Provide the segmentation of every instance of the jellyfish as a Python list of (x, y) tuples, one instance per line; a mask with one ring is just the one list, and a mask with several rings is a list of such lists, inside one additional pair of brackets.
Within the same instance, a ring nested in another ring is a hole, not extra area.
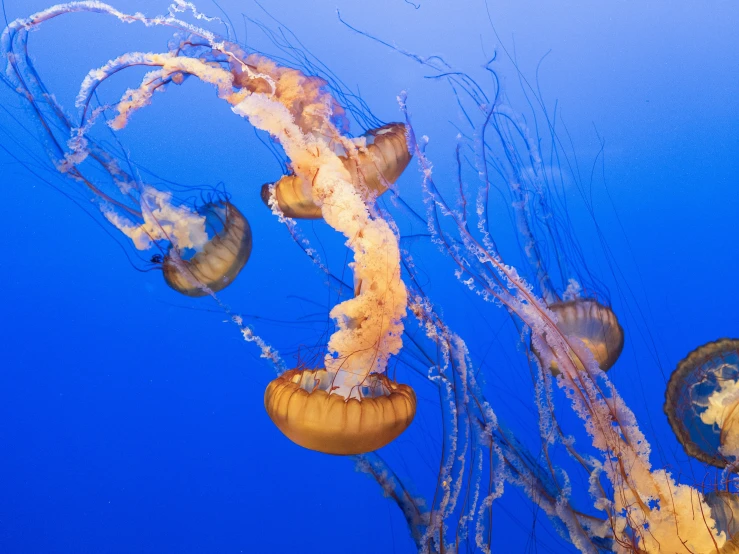
[[(357, 142), (358, 153), (355, 157), (339, 156), (350, 175), (352, 183), (363, 192), (363, 197), (367, 200), (372, 196), (382, 195), (401, 175), (410, 161), (410, 155), (405, 137), (405, 126), (401, 123), (391, 123), (365, 133)], [(313, 199), (310, 185), (293, 173), (281, 178), (277, 183), (262, 185), (261, 198), (268, 207), (275, 203), (286, 217), (301, 219), (318, 219), (322, 217), (321, 209)]]
[(197, 297), (205, 295), (207, 290), (217, 292), (229, 285), (237, 276), (248, 260), (252, 249), (252, 241), (251, 230), (248, 221), (234, 205), (227, 201), (207, 203), (196, 211), (205, 218), (206, 229), (210, 231), (208, 240), (200, 251), (196, 251), (186, 259), (179, 249), (171, 246), (162, 263), (162, 268), (165, 280), (171, 288), (185, 295)]
[[(48, 157), (60, 174), (82, 185), (72, 193), (81, 193), (98, 208), (106, 221), (128, 238), (139, 252), (156, 248), (159, 252), (151, 257), (153, 266), (162, 270), (166, 283), (174, 290), (188, 296), (202, 296), (222, 290), (234, 280), (248, 261), (252, 245), (251, 231), (247, 219), (225, 196), (210, 199), (198, 207), (179, 200), (170, 192), (161, 190), (123, 169), (121, 161), (95, 141), (88, 133), (102, 110), (90, 108), (95, 86), (77, 100), (82, 112), (78, 123), (73, 122), (53, 95), (49, 93), (28, 54), (29, 33), (45, 22), (65, 13), (80, 11), (120, 13), (105, 5), (87, 1), (51, 7), (27, 19), (20, 19), (10, 23), (3, 32), (0, 43), (7, 62), (7, 70), (2, 78), (4, 83), (18, 94), (28, 105), (37, 118), (48, 148)], [(90, 176), (100, 170), (105, 179)], [(174, 74), (170, 81), (176, 82), (178, 77)], [(128, 165), (131, 161), (124, 157), (122, 161)], [(115, 186), (105, 185), (108, 180)]]
[[(396, 304), (394, 310), (399, 315), (405, 313), (405, 306), (398, 303), (406, 297), (398, 266), (389, 283), (382, 274), (384, 261), (378, 261), (360, 273), (354, 263), (355, 297), (343, 303), (351, 305), (346, 313), (341, 313), (343, 304), (338, 305), (331, 314), (337, 321), (339, 328), (329, 342), (329, 347), (335, 349), (335, 356), (326, 355), (326, 369), (308, 370), (292, 370), (275, 379), (265, 391), (265, 407), (274, 424), (294, 442), (307, 448), (331, 454), (361, 454), (379, 449), (398, 437), (412, 422), (416, 409), (416, 396), (409, 386), (391, 382), (382, 372), (388, 358), (376, 344), (378, 329), (374, 331), (371, 321), (386, 304), (386, 299), (376, 297), (377, 284), (384, 282), (398, 290), (399, 296), (390, 296)], [(372, 194), (380, 194), (397, 179), (408, 164), (410, 157), (405, 140), (405, 127), (401, 124), (391, 124), (368, 132), (350, 156), (336, 156), (346, 175), (346, 192), (357, 198), (355, 213), (363, 214)], [(295, 175), (287, 175), (273, 186), (263, 186), (262, 195), (269, 205), (277, 204), (279, 215), (294, 218), (335, 217), (334, 211), (337, 207), (325, 200), (319, 205), (314, 198), (315, 182)], [(399, 260), (397, 245), (389, 246), (385, 220), (378, 218), (371, 224), (386, 236), (373, 246), (370, 240), (361, 248), (390, 247), (393, 258)], [(355, 238), (370, 239), (377, 231), (358, 230)], [(395, 338), (402, 328), (397, 318), (389, 335)], [(363, 309), (360, 304), (368, 294), (373, 296)], [(373, 138), (372, 143), (365, 143), (366, 137)], [(343, 217), (352, 211), (343, 209)], [(345, 357), (339, 349), (349, 353)], [(364, 188), (369, 194), (360, 194)]]
[[(347, 372), (342, 363), (337, 370), (293, 370), (284, 374), (270, 384), (265, 392), (265, 407), (274, 424), (292, 441), (307, 448), (331, 454), (361, 454), (379, 449), (398, 437), (412, 422), (416, 409), (415, 394), (410, 386), (394, 383), (376, 369), (360, 381), (352, 377), (350, 388), (341, 393), (341, 383), (347, 382), (338, 372)], [(352, 185), (365, 203), (370, 202), (374, 195), (382, 194), (402, 173), (410, 160), (403, 124), (393, 123), (367, 132), (356, 143), (357, 152), (339, 157)], [(277, 207), (280, 216), (302, 219), (323, 218), (323, 208), (313, 199), (313, 185), (296, 174), (283, 176), (276, 184), (262, 186), (262, 198), (268, 206)], [(363, 286), (374, 286), (361, 275), (355, 274), (355, 299), (360, 297)], [(353, 314), (349, 326), (352, 333), (365, 324)]]
[[(545, 143), (539, 136), (532, 138), (523, 118), (503, 104), (490, 111), (490, 116), (485, 130), (484, 149), (489, 172), (500, 176), (506, 182), (519, 241), (530, 270), (530, 278), (538, 287), (538, 292), (556, 318), (558, 328), (563, 334), (583, 343), (593, 356), (601, 370), (608, 371), (620, 357), (624, 344), (624, 332), (614, 311), (606, 300), (607, 292), (600, 292), (604, 287), (588, 268), (576, 235), (571, 232), (566, 210), (562, 214), (560, 206), (565, 203), (559, 196), (565, 185), (566, 173), (561, 166), (547, 167), (542, 159), (560, 159), (560, 142), (553, 138), (549, 147), (553, 151), (545, 156), (542, 150)], [(540, 98), (536, 97), (537, 103), (541, 105), (545, 121), (553, 129), (556, 113), (550, 117)], [(561, 372), (553, 360), (549, 368), (555, 375)], [(571, 179), (581, 188), (575, 175), (570, 175)], [(539, 358), (538, 353), (532, 343), (532, 351)]]
[[(49, 108), (51, 115), (43, 115), (40, 99), (48, 97), (28, 57), (11, 55), (25, 52), (29, 31), (65, 13), (87, 11), (108, 14), (124, 21), (172, 27), (188, 36), (176, 40), (171, 50), (163, 53), (124, 53), (86, 75), (76, 99), (81, 113), (79, 124), (62, 121), (71, 138), (65, 151), (60, 140), (55, 140), (61, 170), (87, 183), (79, 167), (90, 157), (112, 174), (124, 199), (137, 201), (140, 211), (105, 195), (101, 209), (106, 219), (129, 237), (140, 250), (165, 239), (170, 243), (162, 264), (168, 284), (185, 295), (195, 296), (220, 290), (233, 280), (248, 258), (251, 247), (251, 230), (245, 218), (230, 205), (211, 203), (196, 211), (174, 203), (170, 194), (130, 179), (87, 137), (105, 109), (91, 110), (92, 97), (108, 78), (129, 68), (146, 66), (149, 70), (139, 87), (128, 89), (112, 108), (115, 112), (107, 124), (114, 130), (124, 129), (131, 117), (152, 102), (154, 93), (192, 77), (214, 86), (219, 97), (230, 105), (233, 112), (272, 136), (284, 149), (295, 177), (311, 185), (311, 195), (327, 223), (345, 236), (347, 245), (354, 253), (355, 297), (337, 305), (330, 313), (336, 324), (324, 363), (328, 381), (320, 388), (308, 376), (295, 382), (306, 389), (309, 406), (324, 393), (341, 397), (351, 408), (346, 424), (357, 445), (345, 447), (348, 452), (363, 451), (365, 443), (354, 417), (367, 419), (372, 411), (379, 413), (377, 428), (371, 431), (389, 442), (411, 422), (416, 402), (409, 389), (398, 388), (382, 377), (390, 356), (400, 351), (407, 296), (401, 276), (398, 240), (389, 222), (369, 212), (365, 194), (377, 194), (400, 175), (410, 159), (401, 125), (382, 127), (354, 140), (342, 134), (341, 110), (325, 87), (325, 81), (279, 65), (264, 56), (246, 52), (238, 45), (177, 19), (175, 9), (168, 17), (148, 18), (140, 14), (126, 14), (99, 2), (76, 2), (56, 6), (11, 23), (4, 32), (2, 40), (16, 84), (25, 85), (28, 76), (37, 90), (25, 90), (44, 127), (48, 117), (60, 118), (61, 109), (53, 100)], [(393, 408), (399, 400), (406, 409), (395, 416), (383, 408), (388, 400)], [(294, 424), (295, 417), (288, 417), (278, 426), (283, 430)], [(268, 388), (268, 396), (283, 387)], [(375, 447), (382, 442), (370, 441), (366, 444)]]
[[(595, 507), (606, 512), (606, 525), (594, 530), (596, 538), (612, 537), (615, 552), (674, 552), (686, 546), (694, 552), (709, 553), (726, 542), (726, 536), (718, 529), (703, 495), (696, 488), (676, 482), (672, 474), (663, 469), (653, 469), (649, 459), (650, 447), (633, 414), (600, 368), (591, 350), (581, 340), (574, 340), (557, 326), (557, 320), (544, 299), (536, 296), (531, 287), (511, 266), (507, 265), (492, 243), (474, 235), (460, 213), (450, 209), (433, 180), (430, 163), (417, 145), (414, 151), (421, 164), (427, 201), (434, 203), (430, 223), (439, 242), (446, 245), (457, 244), (451, 237), (456, 232), (466, 249), (447, 247), (447, 252), (458, 269), (457, 274), (466, 286), (480, 288), (480, 295), (501, 304), (524, 323), (540, 359), (537, 388), (547, 391), (552, 379), (540, 370), (556, 365), (560, 372), (554, 382), (566, 391), (574, 412), (580, 416), (595, 448), (601, 457), (592, 461), (591, 483), (598, 484), (601, 476), (608, 480), (611, 495), (601, 486), (591, 490)], [(557, 424), (553, 415), (551, 392), (542, 392), (537, 398), (542, 424), (550, 427)], [(574, 520), (568, 528), (573, 544), (584, 551), (593, 551), (584, 540), (593, 541)], [(411, 123), (407, 121), (411, 144), (417, 144)]]
[(357, 455), (378, 450), (398, 437), (412, 422), (416, 409), (416, 398), (413, 390), (410, 386), (393, 382), (386, 375), (374, 373), (368, 376), (359, 389), (359, 398), (346, 399), (340, 395), (331, 393), (332, 377), (325, 369), (315, 370), (300, 370), (294, 369), (286, 372), (270, 383), (265, 392), (265, 407), (269, 416), (278, 428), (293, 442), (306, 448), (329, 454), (342, 455)]
[[(382, 218), (371, 215), (344, 162), (334, 150), (336, 143), (356, 157), (357, 148), (354, 142), (342, 136), (327, 116), (307, 133), (300, 128), (302, 113), (312, 113), (304, 107), (312, 99), (316, 106), (330, 104), (323, 91), (305, 88), (297, 90), (302, 100), (299, 113), (292, 113), (279, 97), (247, 96), (234, 105), (234, 111), (270, 133), (285, 149), (297, 177), (311, 184), (313, 198), (320, 207), (324, 220), (347, 238), (347, 246), (354, 252), (353, 273), (357, 285), (355, 297), (338, 304), (330, 313), (338, 328), (330, 338), (322, 372), (304, 373), (311, 370), (298, 370), (284, 378), (280, 377), (269, 386), (265, 394), (265, 406), (276, 425), (290, 438), (302, 445), (329, 453), (358, 453), (377, 448), (392, 440), (410, 424), (415, 413), (415, 398), (409, 388), (392, 387), (387, 380), (371, 376), (383, 374), (390, 355), (398, 353), (402, 345), (401, 337), (406, 306), (406, 290), (400, 275), (400, 257), (397, 238), (389, 224)], [(336, 406), (346, 410), (341, 425), (319, 426), (335, 413)], [(260, 71), (270, 70), (268, 64), (256, 63)], [(279, 83), (279, 75), (273, 74), (273, 79)], [(359, 424), (369, 419), (366, 427)]]
[(739, 383), (739, 339), (721, 339), (706, 344), (694, 350), (679, 363), (669, 379), (665, 395), (664, 411), (675, 434), (687, 454), (703, 462), (721, 468), (728, 467), (734, 468), (739, 454)]
[[(574, 337), (583, 343), (593, 356), (601, 370), (606, 371), (612, 367), (618, 359), (623, 349), (624, 343), (624, 332), (615, 314), (612, 309), (591, 298), (580, 297), (565, 301), (557, 300), (547, 305), (557, 319), (557, 325), (563, 335)], [(551, 359), (549, 368), (556, 377), (560, 372), (556, 360)], [(532, 343), (532, 350), (539, 357), (536, 348)]]

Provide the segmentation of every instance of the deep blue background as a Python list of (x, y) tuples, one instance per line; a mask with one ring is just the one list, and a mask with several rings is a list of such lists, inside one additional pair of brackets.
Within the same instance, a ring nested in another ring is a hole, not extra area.
[[(262, 394), (274, 373), (213, 302), (184, 300), (167, 288), (158, 273), (137, 274), (120, 248), (87, 213), (0, 153), (1, 286), (4, 293), (0, 311), (0, 552), (412, 552), (413, 546), (400, 513), (369, 477), (355, 471), (350, 461), (301, 450), (278, 433), (263, 411)], [(616, 291), (631, 287), (634, 294), (614, 293), (613, 303), (627, 330), (627, 350), (610, 374), (653, 445), (655, 466), (668, 465), (687, 482), (702, 482), (707, 469), (686, 460), (661, 411), (665, 374), (693, 347), (722, 336), (739, 336), (738, 251), (739, 176), (739, 14), (735, 2), (542, 2), (489, 2), (489, 13), (506, 48), (515, 48), (522, 71), (531, 77), (540, 58), (551, 49), (540, 74), (545, 100), (558, 101), (579, 158), (587, 168), (599, 149), (594, 128), (605, 140), (605, 176), (612, 204), (600, 179), (593, 190), (598, 225), (604, 229), (622, 274), (615, 277), (599, 257), (591, 222), (575, 202), (571, 221), (597, 273)], [(171, 180), (191, 186), (222, 182), (252, 222), (255, 249), (245, 272), (220, 297), (237, 312), (292, 322), (280, 325), (252, 319), (256, 331), (285, 352), (318, 344), (322, 327), (298, 323), (325, 314), (331, 302), (321, 276), (257, 198), (258, 186), (279, 176), (280, 169), (249, 128), (203, 85), (192, 82), (161, 95), (119, 135), (136, 162)], [(460, 114), (446, 86), (423, 78), (429, 72), (407, 59), (347, 30), (337, 19), (336, 6), (350, 23), (420, 55), (437, 54), (483, 80), (481, 68), (498, 44), (482, 1), (421, 0), (418, 10), (401, 0), (364, 2), (284, 0), (263, 3), (350, 87), (358, 87), (371, 109), (385, 121), (400, 118), (395, 95), (406, 89), (417, 133), (429, 135), (438, 182), (452, 187), (454, 138)], [(521, 420), (515, 431), (535, 444), (536, 426), (527, 424), (533, 398), (513, 330), (506, 328), (490, 351), (490, 338), (470, 314), (486, 313), (497, 330), (502, 311), (460, 292), (442, 258), (431, 249), (420, 263), (428, 273), (429, 293), (480, 358), (487, 353), (489, 395), (502, 420)], [(69, 109), (85, 72), (128, 50), (164, 51), (169, 33), (87, 14), (62, 17), (31, 37), (31, 52), (48, 86)], [(493, 542), (498, 552), (570, 551), (538, 513), (512, 488), (496, 506)], [(433, 448), (432, 396), (421, 389), (421, 413), (410, 435), (387, 449), (421, 492), (435, 475), (422, 451)], [(253, 2), (221, 0), (243, 41), (242, 11), (269, 24), (269, 17)], [(44, 0), (5, 0), (9, 20), (48, 6)], [(515, 108), (521, 108), (517, 79), (509, 64), (500, 63), (501, 78)], [(115, 1), (121, 10), (164, 13), (166, 1)], [(335, 269), (344, 263), (344, 253), (325, 231), (324, 257)], [(34, 121), (5, 90), (1, 98), (30, 129)], [(120, 76), (109, 82), (111, 100), (139, 78)], [(420, 181), (412, 166), (399, 184), (411, 196)], [(248, 43), (266, 48), (270, 45), (250, 24)], [(23, 136), (16, 123), (0, 113), (1, 129)], [(2, 133), (0, 139), (23, 158), (24, 150)], [(564, 416), (564, 423), (577, 435), (578, 419)], [(198, 8), (213, 15), (220, 11), (206, 0)], [(56, 180), (56, 186), (75, 188), (75, 183)]]

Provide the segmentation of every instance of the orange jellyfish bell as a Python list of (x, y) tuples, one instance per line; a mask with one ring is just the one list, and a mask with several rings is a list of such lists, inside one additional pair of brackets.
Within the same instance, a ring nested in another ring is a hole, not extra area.
[[(593, 299), (583, 298), (577, 298), (573, 300), (555, 302), (547, 306), (558, 316), (557, 327), (564, 336), (573, 336), (581, 340), (592, 354), (601, 369), (605, 372), (614, 365), (623, 350), (624, 342), (624, 332), (615, 314), (612, 310)], [(552, 360), (549, 365), (551, 372), (555, 375), (560, 373), (556, 361)], [(536, 349), (532, 348), (536, 354)]]
[(207, 203), (199, 209), (198, 213), (205, 217), (206, 230), (210, 238), (201, 250), (187, 258), (182, 253), (171, 248), (164, 259), (162, 267), (165, 280), (171, 288), (187, 296), (198, 297), (206, 295), (205, 287), (214, 292), (222, 290), (234, 280), (249, 259), (252, 247), (252, 235), (248, 221), (234, 205), (226, 201)]
[[(400, 177), (410, 161), (411, 155), (408, 149), (405, 124), (400, 123), (392, 123), (369, 131), (363, 135), (367, 141), (367, 146), (359, 149), (356, 158), (341, 156), (345, 168), (349, 171), (352, 183), (357, 187), (364, 186), (369, 194), (381, 195)], [(267, 184), (263, 185), (261, 192), (262, 199), (268, 207), (273, 196), (283, 214), (288, 217), (299, 219), (320, 219), (322, 215), (321, 208), (313, 201), (311, 185), (296, 175), (291, 174), (282, 177), (274, 186)]]
[(383, 374), (370, 374), (363, 385), (359, 387), (360, 398), (345, 398), (339, 394), (329, 393), (334, 379), (325, 369), (307, 370), (294, 369), (284, 373), (269, 384), (265, 392), (265, 408), (271, 419), (283, 434), (296, 444), (312, 450), (335, 455), (354, 455), (374, 451), (388, 444), (398, 437), (412, 422), (416, 409), (416, 397), (412, 387), (393, 382)]
[(297, 219), (318, 219), (322, 218), (322, 213), (321, 209), (313, 200), (310, 185), (296, 175), (290, 174), (282, 177), (272, 188), (270, 184), (263, 184), (261, 191), (261, 198), (268, 207), (273, 194), (281, 211), (286, 217)]

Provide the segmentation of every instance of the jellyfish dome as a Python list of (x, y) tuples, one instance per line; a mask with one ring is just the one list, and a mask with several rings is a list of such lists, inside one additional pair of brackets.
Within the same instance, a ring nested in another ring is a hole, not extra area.
[[(407, 166), (411, 158), (407, 142), (405, 125), (401, 123), (392, 123), (369, 131), (356, 140), (357, 152), (356, 156), (343, 155), (339, 157), (349, 174), (353, 185), (362, 192), (365, 199), (383, 194), (391, 184), (395, 183)], [(261, 197), (266, 205), (271, 206), (274, 201), (285, 216), (298, 219), (322, 219), (322, 211), (313, 199), (311, 184), (306, 182), (295, 174), (284, 175), (276, 184), (264, 184), (261, 191)]]
[[(557, 327), (564, 336), (577, 338), (587, 347), (602, 370), (606, 371), (612, 367), (618, 359), (623, 349), (624, 343), (624, 331), (612, 309), (591, 298), (576, 298), (572, 300), (554, 302), (548, 305), (549, 309), (557, 315)], [(560, 373), (556, 360), (552, 360), (548, 366), (554, 375)], [(536, 354), (536, 349), (532, 346)]]
[(400, 435), (412, 422), (416, 409), (416, 396), (411, 387), (393, 382), (386, 375), (373, 373), (358, 388), (359, 398), (346, 399), (340, 394), (331, 394), (334, 378), (325, 369), (309, 370), (294, 369), (286, 372), (271, 382), (266, 390), (264, 400), (267, 413), (282, 433), (295, 443), (309, 449), (335, 455), (354, 455), (374, 451), (388, 444)]
[(739, 386), (739, 339), (720, 339), (697, 348), (679, 363), (669, 380), (666, 392), (664, 409), (675, 435), (688, 454), (706, 463), (722, 468), (734, 463), (739, 453)]
[(205, 227), (208, 234), (208, 240), (200, 251), (190, 252), (171, 245), (162, 265), (164, 278), (171, 288), (187, 296), (198, 297), (206, 295), (208, 291), (217, 292), (223, 289), (233, 281), (248, 261), (252, 248), (252, 235), (250, 226), (246, 218), (234, 205), (227, 201), (209, 202), (197, 210), (198, 214), (205, 218)]

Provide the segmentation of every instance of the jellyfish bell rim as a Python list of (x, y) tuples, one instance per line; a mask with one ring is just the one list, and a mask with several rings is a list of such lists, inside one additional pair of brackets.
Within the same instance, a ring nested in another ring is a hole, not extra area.
[[(718, 455), (711, 455), (694, 443), (691, 435), (684, 423), (673, 408), (678, 405), (683, 385), (687, 377), (699, 368), (724, 353), (734, 352), (739, 353), (739, 339), (731, 338), (722, 338), (704, 344), (694, 349), (678, 363), (669, 380), (665, 392), (665, 399), (663, 410), (678, 441), (688, 455), (704, 463), (720, 468), (724, 468), (731, 464), (731, 459)], [(733, 472), (739, 471), (736, 467)]]
[[(222, 229), (218, 230), (202, 249), (187, 259), (175, 260), (170, 247), (162, 262), (162, 270), (165, 281), (170, 288), (188, 297), (201, 297), (207, 294), (204, 288), (217, 292), (224, 289), (234, 281), (250, 258), (253, 243), (251, 227), (246, 217), (229, 200), (218, 200), (204, 204), (197, 211), (208, 218), (208, 211), (213, 212), (216, 208), (225, 210), (225, 219), (222, 223)], [(209, 257), (215, 257), (221, 262), (225, 262), (223, 252), (232, 258), (222, 275), (216, 278), (207, 274), (213, 271), (208, 262)], [(188, 276), (183, 275), (183, 266), (191, 274)], [(193, 285), (194, 280), (200, 283), (203, 287)]]
[(383, 374), (371, 374), (369, 378), (375, 380), (377, 384), (388, 392), (374, 396), (366, 396), (361, 399), (353, 398), (346, 399), (337, 393), (331, 394), (323, 387), (317, 387), (309, 391), (300, 385), (312, 376), (317, 383), (323, 378), (330, 383), (330, 377), (324, 368), (312, 369), (292, 369), (285, 372), (268, 384), (264, 397), (265, 408), (274, 425), (292, 442), (307, 449), (334, 455), (356, 455), (374, 451), (387, 445), (403, 433), (414, 420), (417, 402), (415, 393), (409, 385), (396, 383)]
[[(615, 342), (611, 348), (607, 348), (605, 356), (599, 356), (591, 346), (591, 342), (582, 337), (579, 337), (585, 345), (593, 354), (601, 370), (605, 372), (615, 365), (623, 350), (625, 343), (625, 333), (613, 309), (593, 298), (580, 297), (570, 300), (552, 302), (547, 307), (558, 316), (557, 328), (566, 336), (578, 335), (572, 332), (568, 333), (566, 329), (559, 326), (565, 323), (564, 319), (571, 311), (571, 307), (576, 312), (583, 309), (587, 310), (587, 317), (593, 320), (599, 319), (602, 323), (604, 314), (608, 319), (609, 327), (615, 330)], [(558, 375), (560, 371), (554, 360), (549, 368), (554, 376)], [(532, 341), (531, 349), (534, 354), (539, 357), (535, 347)], [(598, 314), (597, 318), (592, 316), (594, 307)]]

